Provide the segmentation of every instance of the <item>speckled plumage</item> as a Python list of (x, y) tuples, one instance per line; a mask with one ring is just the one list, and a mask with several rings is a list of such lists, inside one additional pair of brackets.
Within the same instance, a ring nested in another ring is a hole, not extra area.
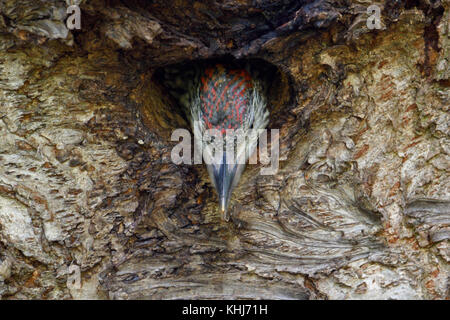
[[(219, 196), (219, 205), (224, 219), (229, 220), (229, 214), (227, 208), (233, 189), (238, 183), (246, 162), (256, 149), (258, 138), (258, 129), (263, 129), (267, 126), (269, 115), (266, 104), (265, 92), (263, 85), (270, 79), (260, 80), (261, 71), (256, 69), (249, 64), (240, 63), (231, 65), (226, 63), (222, 64), (201, 63), (184, 69), (183, 65), (167, 68), (164, 75), (166, 84), (172, 94), (183, 106), (192, 128), (197, 147), (202, 155), (212, 182)], [(226, 139), (231, 136), (228, 130), (233, 130), (234, 135), (233, 142), (227, 146), (233, 145), (233, 159), (230, 159), (230, 152), (227, 148)], [(208, 134), (210, 130), (217, 132), (221, 139), (212, 139)], [(223, 157), (215, 157), (217, 148), (222, 148)], [(219, 146), (219, 140), (226, 140)]]
[(206, 128), (219, 130), (223, 135), (226, 129), (237, 129), (242, 127), (249, 116), (250, 109), (248, 106), (253, 85), (249, 73), (244, 70), (226, 70), (223, 66), (219, 65), (212, 68), (207, 68), (202, 76), (199, 91), (201, 112), (202, 116), (200, 120), (204, 121)]
[[(203, 158), (213, 158), (217, 146), (214, 141), (205, 138), (208, 129), (215, 129), (224, 137), (228, 136), (228, 129), (237, 130), (246, 143), (233, 144), (236, 148), (231, 151), (234, 155), (234, 162), (224, 155), (229, 151), (225, 142), (223, 144), (223, 157), (217, 163), (210, 163), (206, 161), (209, 174), (219, 196), (219, 203), (224, 219), (228, 220), (229, 216), (227, 212), (228, 203), (234, 188), (238, 182), (246, 161), (257, 147), (258, 131), (249, 129), (262, 129), (266, 127), (269, 114), (266, 107), (266, 101), (259, 81), (251, 77), (250, 73), (243, 69), (229, 68), (219, 64), (207, 68), (199, 74), (198, 80), (191, 88), (187, 105), (197, 145), (202, 145)], [(245, 161), (235, 161), (241, 158)]]

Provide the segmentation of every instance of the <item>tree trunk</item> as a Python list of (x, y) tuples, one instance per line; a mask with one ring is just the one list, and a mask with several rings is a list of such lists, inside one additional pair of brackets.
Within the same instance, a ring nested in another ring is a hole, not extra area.
[[(0, 297), (4, 299), (238, 299), (448, 299), (450, 219), (449, 138), (450, 72), (450, 4), (447, 0), (385, 1), (352, 0), (222, 1), (154, 0), (114, 1), (0, 0)], [(217, 209), (217, 199), (204, 165), (175, 165), (171, 160), (171, 132), (177, 128), (188, 128), (188, 123), (156, 72), (172, 64), (188, 65), (202, 59), (257, 59), (277, 69), (269, 99), (271, 114), (270, 128), (280, 129), (280, 168), (275, 175), (259, 175), (261, 165), (248, 165), (231, 201), (232, 219), (223, 222)], [(81, 7), (81, 29), (72, 29), (69, 22), (75, 11), (65, 11), (71, 4)]]

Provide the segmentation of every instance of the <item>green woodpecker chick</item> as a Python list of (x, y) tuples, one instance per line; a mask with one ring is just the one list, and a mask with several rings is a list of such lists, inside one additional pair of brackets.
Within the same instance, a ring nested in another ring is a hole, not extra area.
[(253, 78), (250, 73), (243, 69), (230, 68), (217, 64), (212, 67), (204, 68), (189, 88), (188, 99), (185, 104), (187, 109), (197, 146), (201, 151), (211, 179), (219, 198), (219, 206), (223, 219), (229, 220), (228, 206), (233, 190), (238, 183), (246, 162), (256, 149), (258, 137), (258, 129), (263, 129), (267, 126), (269, 115), (261, 84), (258, 79)]

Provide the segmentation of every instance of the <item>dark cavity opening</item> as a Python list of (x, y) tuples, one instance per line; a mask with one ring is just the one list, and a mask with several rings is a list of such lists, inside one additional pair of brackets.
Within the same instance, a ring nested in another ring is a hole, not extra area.
[(267, 128), (280, 128), (287, 118), (287, 112), (292, 105), (294, 100), (293, 82), (290, 76), (274, 65), (262, 59), (255, 58), (251, 59), (236, 59), (230, 56), (220, 58), (200, 60), (196, 61), (187, 61), (158, 68), (153, 74), (153, 78), (155, 82), (160, 84), (175, 102), (178, 112), (188, 123), (188, 119), (182, 101), (183, 97), (190, 88), (190, 83), (195, 72), (216, 64), (222, 64), (225, 66), (238, 69), (246, 69), (253, 77), (257, 77), (263, 86), (263, 90), (267, 100), (267, 107), (270, 113), (270, 120)]

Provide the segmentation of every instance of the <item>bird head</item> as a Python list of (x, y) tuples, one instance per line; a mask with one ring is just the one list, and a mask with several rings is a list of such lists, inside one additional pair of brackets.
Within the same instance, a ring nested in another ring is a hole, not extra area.
[(258, 136), (257, 129), (263, 129), (268, 123), (268, 113), (265, 100), (258, 80), (252, 78), (247, 70), (227, 68), (222, 65), (215, 65), (204, 70), (189, 106), (196, 145), (200, 148), (211, 180), (217, 192), (219, 200), (219, 206), (222, 216), (225, 220), (229, 220), (228, 206), (233, 190), (236, 186), (245, 167), (246, 161), (256, 149)]

